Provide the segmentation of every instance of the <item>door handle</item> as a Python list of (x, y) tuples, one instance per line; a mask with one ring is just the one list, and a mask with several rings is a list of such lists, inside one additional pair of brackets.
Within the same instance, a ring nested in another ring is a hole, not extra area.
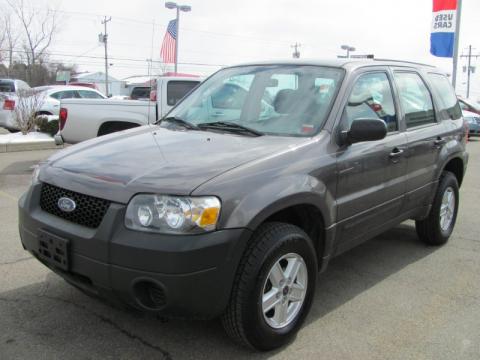
[(402, 149), (395, 148), (389, 155), (389, 157), (394, 158), (401, 156), (404, 152), (404, 150)]
[(390, 160), (395, 163), (399, 161), (399, 157), (403, 156), (404, 152), (404, 150), (402, 149), (396, 148), (395, 147), (389, 155)]
[(434, 142), (434, 146), (435, 148), (439, 148), (445, 144), (446, 142), (446, 140), (440, 137), (438, 137)]

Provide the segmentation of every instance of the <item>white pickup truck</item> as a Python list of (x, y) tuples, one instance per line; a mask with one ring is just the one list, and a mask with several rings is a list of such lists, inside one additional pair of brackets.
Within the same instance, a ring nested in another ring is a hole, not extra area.
[(59, 118), (59, 132), (54, 139), (59, 143), (76, 143), (99, 136), (155, 122), (162, 117), (179, 101), (196, 86), (200, 83), (201, 79), (192, 77), (184, 77), (170, 76), (157, 78), (155, 89), (152, 93), (153, 98), (149, 101), (130, 100), (96, 99), (74, 99), (62, 100)]

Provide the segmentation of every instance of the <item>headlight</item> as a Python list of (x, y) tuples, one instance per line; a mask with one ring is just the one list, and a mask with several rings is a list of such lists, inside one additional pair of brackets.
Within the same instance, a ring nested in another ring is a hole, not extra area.
[(39, 180), (38, 179), (39, 174), (41, 166), (41, 164), (36, 164), (33, 170), (31, 182), (33, 186), (34, 185), (37, 184)]
[(215, 230), (220, 212), (221, 204), (218, 198), (211, 196), (194, 197), (172, 196), (148, 194), (141, 194), (132, 198), (128, 205), (125, 217), (125, 226), (130, 229), (151, 232), (178, 234), (194, 233), (198, 233)]

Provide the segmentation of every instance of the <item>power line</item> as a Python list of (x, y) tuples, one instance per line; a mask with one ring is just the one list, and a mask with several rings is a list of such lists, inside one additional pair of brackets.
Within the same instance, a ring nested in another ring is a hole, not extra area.
[[(102, 56), (84, 55), (71, 54), (63, 53), (45, 52), (45, 55), (52, 56), (60, 56), (77, 58), (98, 59), (105, 59)], [(206, 63), (188, 62), (183, 62), (178, 64), (187, 65), (196, 65), (205, 66), (224, 67), (229, 65), (223, 64), (210, 64)], [(133, 62), (140, 62), (145, 63), (147, 59), (131, 58), (113, 57), (109, 57), (110, 60), (128, 61)], [(26, 53), (29, 51), (13, 49), (12, 52), (19, 53)], [(159, 60), (152, 60), (152, 62), (157, 63), (164, 63)], [(5, 49), (0, 49), (0, 51), (7, 52), (11, 50)]]
[[(181, 30), (198, 33), (208, 34), (217, 36), (226, 37), (242, 38), (249, 41), (260, 42), (266, 42), (270, 44), (275, 43), (284, 45), (292, 43), (291, 41), (285, 40), (277, 40), (264, 38), (260, 38), (256, 36), (250, 36), (241, 34), (227, 33), (219, 33), (206, 30), (187, 28), (182, 28)], [(148, 20), (144, 19), (132, 18), (128, 17), (114, 16), (115, 21), (134, 22), (146, 26), (150, 27), (151, 25), (152, 19)], [(99, 17), (103, 17), (106, 15), (102, 14), (76, 11), (54, 10), (60, 13), (71, 14), (85, 16), (98, 19)], [(160, 26), (165, 27), (169, 24), (161, 22), (163, 23), (155, 23), (155, 26)], [(36, 8), (32, 8), (36, 10), (42, 11), (45, 9)]]

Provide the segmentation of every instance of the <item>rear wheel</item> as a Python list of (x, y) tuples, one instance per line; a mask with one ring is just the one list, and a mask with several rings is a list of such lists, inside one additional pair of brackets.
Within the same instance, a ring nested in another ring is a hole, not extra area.
[(314, 294), (317, 272), (317, 261), (313, 245), (307, 234), (297, 227), (289, 224), (279, 223), (268, 223), (261, 226), (255, 233), (250, 244), (243, 257), (238, 269), (229, 304), (225, 313), (222, 318), (222, 322), (226, 331), (231, 338), (240, 344), (263, 351), (277, 348), (290, 341), (301, 326), (310, 308)]
[(420, 221), (416, 221), (416, 228), (419, 238), (429, 245), (441, 245), (447, 242), (453, 230), (456, 220), (458, 210), (459, 202), (458, 182), (454, 174), (445, 170), (441, 177), (435, 197), (429, 215), (426, 219)]

